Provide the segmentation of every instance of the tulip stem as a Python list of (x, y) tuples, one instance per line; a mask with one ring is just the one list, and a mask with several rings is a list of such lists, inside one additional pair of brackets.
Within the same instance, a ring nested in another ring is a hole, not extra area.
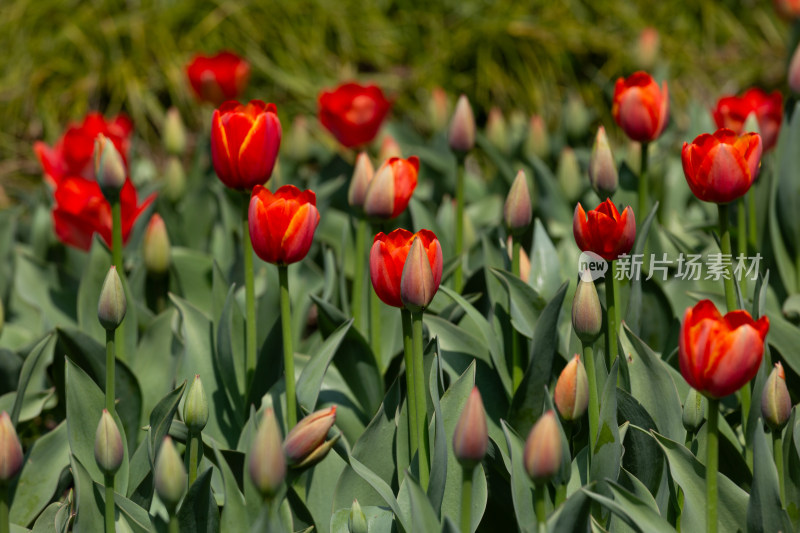
[(280, 288), (280, 299), (281, 313), (282, 335), (284, 358), (285, 381), (287, 412), (287, 422), (288, 430), (291, 430), (297, 423), (294, 362), (294, 355), (292, 343), (291, 311), (290, 306), (288, 279), (288, 265), (278, 265)]
[(614, 274), (615, 268), (615, 261), (609, 261), (609, 276), (606, 280), (606, 301), (607, 307), (606, 311), (607, 317), (607, 333), (608, 349), (606, 359), (606, 366), (610, 369), (618, 354), (618, 343), (617, 336), (619, 324), (618, 324), (616, 296), (618, 291), (615, 286), (617, 282)]
[(556, 508), (560, 506), (566, 499), (567, 483), (561, 483), (556, 487), (555, 500), (554, 507)]
[(413, 461), (413, 457), (417, 449), (418, 442), (417, 427), (417, 417), (416, 400), (413, 357), (413, 333), (411, 312), (403, 307), (401, 313), (403, 330), (404, 358), (406, 377), (407, 399), (409, 446), (409, 465)]
[(373, 289), (370, 299), (370, 343), (378, 369), (382, 372), (382, 350), (381, 327), (381, 308), (382, 302), (377, 294)]
[(244, 256), (245, 295), (246, 305), (246, 336), (245, 375), (245, 399), (249, 393), (255, 373), (256, 361), (256, 323), (254, 277), (253, 250), (250, 236), (248, 216), (249, 206), (249, 196), (245, 192), (243, 196), (242, 209), (242, 249)]
[(173, 515), (174, 516), (170, 516), (169, 523), (169, 527), (168, 532), (171, 533), (180, 533), (180, 530), (178, 521), (177, 517)]
[[(720, 238), (720, 246), (723, 257), (727, 256), (730, 260), (732, 254), (731, 247), (731, 239), (729, 225), (729, 206), (726, 204), (719, 204), (718, 207)], [(725, 264), (726, 272), (724, 277), (724, 282), (727, 311), (730, 312), (737, 308), (731, 260), (722, 262)]]
[(0, 486), (0, 533), (9, 533), (10, 529), (9, 512), (9, 505), (8, 500), (9, 498), (7, 486)]
[(779, 483), (779, 490), (781, 505), (784, 509), (786, 504), (785, 495), (785, 481), (783, 460), (782, 429), (777, 429), (772, 431), (773, 445), (773, 452)]
[(115, 412), (115, 342), (116, 330), (106, 330), (106, 376), (105, 399), (105, 409), (113, 416)]
[[(363, 309), (362, 302), (364, 289), (365, 267), (368, 260), (365, 255), (368, 225), (366, 219), (360, 218), (357, 223), (355, 258), (355, 271), (353, 280), (352, 295), (352, 309), (355, 327), (360, 331), (365, 332), (363, 321)], [(379, 372), (381, 366), (378, 364)]]
[(413, 337), (413, 354), (414, 390), (416, 397), (418, 449), (420, 482), (423, 490), (427, 491), (429, 478), (429, 455), (427, 437), (427, 397), (424, 370), (423, 351), (423, 311), (411, 312)]
[(648, 169), (648, 153), (649, 143), (643, 142), (641, 146), (640, 171), (638, 185), (638, 215), (640, 219), (643, 225), (648, 212), (648, 177), (647, 173)]
[(590, 457), (594, 452), (594, 446), (597, 436), (599, 420), (599, 400), (595, 364), (592, 345), (589, 343), (583, 343), (583, 358), (587, 376), (589, 391), (588, 411), (589, 425), (589, 447)]
[[(747, 224), (746, 201), (743, 196), (738, 202), (737, 209), (737, 256), (742, 258), (743, 261), (747, 255), (748, 250), (746, 233), (747, 231)], [(745, 276), (740, 273), (740, 276), (738, 280), (743, 299), (746, 294), (746, 281)], [(732, 256), (731, 261), (735, 260)]]
[[(129, 296), (123, 261), (123, 242), (122, 231), (121, 202), (117, 198), (112, 204), (112, 260), (122, 284), (127, 297)], [(124, 330), (124, 319), (118, 327), (120, 333), (119, 338), (122, 340), (116, 348), (116, 355), (121, 360), (125, 361), (124, 342), (125, 337)]]
[(462, 468), (462, 492), (460, 525), (461, 533), (471, 533), (471, 516), (472, 494), (472, 483), (474, 472), (474, 466), (465, 467)]
[(547, 489), (545, 483), (536, 483), (534, 490), (534, 506), (538, 527), (538, 532), (542, 533), (547, 530), (546, 523), (546, 510), (545, 493)]
[(455, 252), (457, 259), (456, 268), (454, 274), (454, 289), (457, 293), (461, 293), (463, 286), (463, 268), (464, 258), (462, 257), (463, 249), (463, 224), (464, 202), (464, 175), (466, 171), (464, 164), (465, 158), (459, 156), (456, 171), (456, 203), (455, 226)]
[(706, 465), (706, 533), (717, 533), (717, 504), (718, 492), (717, 488), (718, 468), (718, 428), (719, 400), (714, 398), (708, 398), (707, 456)]
[(114, 474), (109, 474), (104, 474), (105, 496), (105, 507), (104, 511), (105, 527), (105, 533), (115, 533), (115, 514), (114, 491)]
[(756, 193), (755, 188), (758, 183), (754, 183), (751, 187), (747, 194), (748, 206), (748, 242), (749, 248), (755, 250), (758, 248), (757, 221)]
[(521, 275), (521, 244), (518, 238), (512, 238), (512, 272), (518, 279)]
[(190, 444), (188, 482), (189, 488), (193, 484), (197, 477), (198, 461), (198, 452), (200, 435), (190, 431), (189, 439)]

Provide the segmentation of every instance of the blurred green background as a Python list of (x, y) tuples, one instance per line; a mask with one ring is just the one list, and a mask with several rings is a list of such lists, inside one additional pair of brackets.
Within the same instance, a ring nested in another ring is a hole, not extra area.
[[(593, 110), (595, 119), (608, 119), (613, 80), (644, 66), (658, 77), (669, 81), (674, 121), (681, 125), (690, 98), (709, 108), (720, 94), (737, 92), (754, 84), (770, 89), (784, 87), (789, 26), (777, 17), (769, 1), (597, 1), (439, 0), (435, 2), (412, 0), (195, 0), (3, 0), (0, 10), (0, 94), (0, 181), (13, 197), (15, 188), (39, 179), (40, 171), (31, 147), (35, 139), (55, 140), (70, 120), (79, 120), (86, 111), (96, 109), (109, 115), (125, 110), (135, 121), (137, 135), (154, 148), (165, 108), (178, 105), (190, 127), (201, 128), (211, 109), (195, 104), (185, 79), (184, 65), (196, 51), (213, 52), (227, 47), (251, 61), (251, 83), (244, 97), (276, 102), (285, 128), (295, 113), (314, 114), (318, 90), (352, 78), (377, 82), (395, 98), (394, 116), (426, 128), (426, 102), (433, 87), (441, 86), (452, 96), (466, 92), (476, 109), (481, 125), (490, 106), (542, 114), (551, 126), (558, 123), (565, 98), (579, 96)], [(638, 42), (641, 31), (650, 26), (658, 30), (660, 44), (656, 61), (643, 57)]]

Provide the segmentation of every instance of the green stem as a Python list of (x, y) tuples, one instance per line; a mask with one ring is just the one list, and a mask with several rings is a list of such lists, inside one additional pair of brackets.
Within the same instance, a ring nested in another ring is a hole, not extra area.
[(757, 250), (758, 248), (757, 219), (756, 192), (755, 190), (756, 184), (753, 184), (747, 194), (748, 206), (748, 245), (750, 249)]
[(106, 376), (105, 399), (105, 409), (113, 416), (115, 412), (115, 340), (116, 332), (113, 330), (106, 330)]
[(382, 302), (376, 292), (372, 289), (370, 300), (370, 343), (378, 369), (382, 372), (382, 340), (381, 335), (382, 331), (381, 324), (381, 308)]
[[(521, 339), (518, 332), (512, 328), (511, 333), (511, 339), (512, 343), (511, 347), (512, 355), (512, 381), (513, 391), (516, 391), (521, 384), (524, 376), (522, 346)], [(512, 255), (512, 272), (518, 279), (520, 276), (521, 250), (521, 245), (518, 239), (513, 238)]]
[[(720, 238), (720, 246), (722, 255), (731, 257), (731, 239), (728, 221), (729, 207), (727, 204), (719, 204), (718, 207)], [(726, 303), (728, 312), (735, 310), (737, 308), (735, 291), (731, 261), (725, 263), (726, 267), (726, 276), (724, 280)]]
[[(737, 209), (737, 256), (746, 257), (747, 255), (747, 238), (746, 234), (747, 230), (747, 224), (746, 201), (743, 196), (738, 202)], [(738, 281), (743, 298), (746, 293), (746, 279), (743, 274)], [(733, 261), (736, 259), (732, 257), (731, 260)]]
[(422, 489), (426, 491), (428, 487), (429, 475), (429, 455), (427, 433), (427, 398), (424, 371), (423, 350), (423, 311), (411, 312), (412, 322), (412, 329), (414, 380), (414, 390), (416, 398), (418, 450), (420, 481)]
[[(128, 292), (127, 284), (123, 262), (123, 245), (122, 230), (121, 203), (118, 199), (112, 203), (112, 261), (122, 282), (124, 291), (129, 302), (131, 298)], [(116, 356), (121, 360), (125, 361), (124, 341), (125, 337), (124, 330), (125, 326), (124, 321), (118, 327), (120, 342), (116, 349)]]
[(555, 508), (559, 507), (566, 499), (566, 495), (567, 487), (566, 483), (561, 483), (556, 487), (555, 500)]
[(513, 238), (512, 236), (513, 241), (512, 250), (512, 272), (518, 279), (521, 275), (521, 244), (518, 238)]
[[(362, 332), (367, 332), (363, 323), (363, 307), (362, 302), (364, 289), (365, 269), (368, 259), (365, 254), (367, 239), (368, 222), (362, 218), (357, 221), (355, 260), (355, 271), (353, 280), (352, 295), (352, 309), (355, 327)], [(379, 370), (381, 365), (378, 365)]]
[(284, 358), (285, 380), (287, 411), (287, 422), (288, 430), (290, 430), (296, 425), (297, 421), (294, 362), (294, 355), (292, 343), (291, 311), (290, 306), (288, 279), (288, 265), (278, 265), (280, 288), (281, 321)]
[(115, 515), (114, 492), (114, 474), (104, 474), (105, 496), (105, 509), (104, 511), (105, 533), (115, 533)]
[(461, 519), (460, 523), (461, 529), (461, 533), (471, 533), (471, 516), (472, 494), (472, 482), (474, 471), (474, 467), (462, 467), (462, 489), (461, 512)]
[(583, 343), (583, 353), (584, 365), (587, 373), (587, 377), (589, 388), (589, 403), (588, 407), (589, 429), (589, 446), (590, 456), (593, 455), (598, 428), (599, 420), (599, 400), (597, 384), (597, 379), (592, 345), (589, 343)]
[(417, 450), (418, 443), (417, 424), (416, 392), (414, 387), (415, 383), (414, 374), (413, 333), (411, 312), (404, 308), (401, 311), (403, 335), (404, 353), (404, 360), (406, 371), (407, 402), (408, 420), (409, 444), (409, 465), (413, 461), (413, 457)]
[(454, 274), (454, 290), (459, 293), (463, 290), (463, 269), (464, 257), (462, 257), (463, 249), (463, 223), (464, 201), (464, 176), (465, 172), (464, 163), (464, 158), (459, 158), (456, 171), (456, 203), (455, 226), (455, 252), (457, 259), (456, 268)]
[[(680, 525), (681, 521), (682, 514), (684, 506), (685, 495), (682, 489), (679, 486), (677, 489), (678, 493), (677, 495), (678, 515), (676, 519), (676, 530), (681, 531)], [(694, 434), (691, 430), (687, 430), (685, 442), (685, 447), (691, 451)], [(701, 397), (697, 394), (698, 402)]]
[(782, 430), (774, 430), (772, 434), (773, 440), (773, 451), (776, 468), (778, 474), (780, 499), (782, 507), (786, 508), (785, 489), (785, 481), (783, 459)]
[(742, 421), (741, 420), (743, 434), (745, 437), (745, 456), (746, 462), (752, 473), (753, 467), (753, 452), (752, 445), (747, 443), (748, 426), (749, 428), (748, 420), (751, 404), (751, 385), (748, 381), (740, 390), (741, 415)]
[(717, 488), (718, 468), (718, 429), (719, 399), (708, 398), (707, 458), (706, 463), (706, 533), (717, 533), (717, 504), (718, 492)]
[(190, 433), (190, 450), (189, 461), (188, 484), (189, 488), (193, 484), (197, 477), (198, 463), (198, 457), (199, 441), (201, 437), (199, 434)]
[(172, 515), (174, 516), (170, 516), (169, 523), (169, 527), (168, 532), (171, 533), (180, 533), (180, 530), (178, 521), (177, 516)]
[(10, 529), (8, 493), (8, 487), (4, 486), (0, 486), (0, 533), (9, 533)]
[(538, 528), (539, 533), (543, 533), (547, 530), (546, 525), (546, 508), (545, 499), (546, 485), (542, 483), (536, 483), (534, 491), (534, 505)]
[(242, 205), (242, 249), (244, 256), (245, 295), (246, 305), (246, 326), (245, 379), (246, 398), (251, 388), (256, 366), (256, 324), (255, 301), (253, 250), (250, 236), (248, 219), (249, 203), (249, 196), (244, 193)]
[(618, 329), (616, 293), (618, 292), (614, 287), (616, 281), (614, 273), (615, 269), (615, 261), (609, 262), (609, 270), (610, 276), (606, 278), (607, 284), (606, 288), (607, 318), (607, 331), (608, 349), (606, 357), (606, 366), (610, 369), (618, 354), (618, 344), (617, 335)]
[(641, 144), (641, 150), (640, 173), (638, 183), (638, 211), (636, 214), (639, 218), (641, 225), (644, 221), (648, 212), (648, 178), (647, 174), (648, 168), (648, 151), (649, 143), (645, 142)]

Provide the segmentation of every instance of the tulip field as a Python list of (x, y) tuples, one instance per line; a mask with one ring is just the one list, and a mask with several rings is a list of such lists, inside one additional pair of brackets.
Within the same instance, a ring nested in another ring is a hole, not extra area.
[[(572, 93), (557, 121), (535, 109), (484, 107), (483, 77), (472, 92), (437, 86), (418, 91), (424, 109), (414, 110), (369, 67), (315, 88), (303, 112), (285, 112), (285, 96), (260, 83), (271, 64), (236, 47), (183, 52), (178, 96), (164, 90), (143, 105), (149, 112), (163, 105), (157, 120), (145, 119), (133, 84), (121, 101), (83, 96), (98, 106), (37, 133), (27, 149), (33, 172), (9, 197), (0, 179), (0, 532), (211, 533), (735, 532), (772, 533), (800, 530), (800, 170), (800, 1), (775, 0), (789, 59), (778, 78), (694, 96), (659, 56), (657, 29), (641, 31), (636, 68), (592, 74), (594, 108)], [(191, 102), (191, 114), (172, 100)]]

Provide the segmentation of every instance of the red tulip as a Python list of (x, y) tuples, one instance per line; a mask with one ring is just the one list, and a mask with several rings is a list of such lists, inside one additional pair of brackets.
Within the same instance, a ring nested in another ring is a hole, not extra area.
[[(112, 218), (110, 204), (103, 195), (97, 182), (80, 177), (68, 177), (60, 180), (54, 193), (55, 205), (53, 212), (53, 219), (56, 236), (64, 243), (84, 250), (89, 250), (94, 233), (98, 233), (110, 247), (112, 240)], [(123, 242), (127, 242), (132, 228), (138, 217), (150, 204), (156, 195), (149, 196), (142, 204), (138, 205), (137, 193), (130, 180), (126, 180), (120, 192), (120, 196)]]
[(382, 232), (376, 235), (370, 254), (370, 274), (373, 287), (382, 301), (388, 305), (400, 308), (404, 307), (401, 295), (401, 284), (404, 268), (408, 254), (415, 239), (419, 238), (427, 255), (433, 276), (432, 295), (437, 291), (441, 281), (443, 266), (443, 255), (440, 243), (434, 233), (424, 229), (414, 234), (405, 229), (396, 229), (387, 235)]
[(99, 113), (92, 112), (86, 115), (81, 124), (71, 124), (58, 141), (51, 147), (40, 141), (34, 143), (34, 150), (40, 162), (47, 180), (54, 188), (64, 178), (77, 176), (89, 179), (94, 179), (93, 157), (95, 138), (101, 134), (110, 139), (121, 156), (126, 162), (130, 142), (129, 138), (132, 131), (132, 124), (126, 116), (120, 115), (108, 121)]
[(689, 186), (695, 196), (701, 200), (721, 204), (728, 203), (744, 195), (758, 176), (762, 147), (761, 137), (755, 133), (749, 133), (739, 136), (729, 129), (721, 128), (713, 134), (701, 134), (690, 144), (685, 142), (682, 149), (683, 169)]
[(300, 261), (306, 256), (312, 243), (315, 230), (321, 218), (316, 207), (316, 194), (310, 190), (301, 191), (293, 185), (282, 186), (274, 194), (264, 187), (258, 185), (253, 189), (249, 209), (249, 229), (253, 247), (257, 255), (264, 261), (275, 264), (286, 265)]
[(412, 156), (407, 159), (391, 158), (384, 162), (367, 185), (364, 197), (363, 208), (366, 215), (373, 218), (390, 219), (399, 216), (407, 207), (418, 182), (419, 160), (416, 156)]
[(212, 161), (216, 172), (221, 181), (229, 188), (248, 190), (257, 185), (262, 185), (270, 179), (276, 161), (281, 139), (281, 127), (274, 103), (267, 104), (259, 100), (252, 100), (245, 106), (236, 101), (225, 102), (213, 113), (211, 133), (211, 145)]
[(323, 126), (331, 132), (343, 146), (350, 148), (367, 144), (374, 139), (391, 106), (390, 102), (386, 99), (380, 88), (374, 85), (362, 86), (355, 83), (346, 83), (331, 91), (322, 91), (318, 98), (318, 107), (319, 119)]
[(769, 95), (759, 88), (751, 88), (742, 97), (728, 96), (721, 98), (712, 112), (715, 121), (718, 128), (728, 128), (738, 135), (744, 133), (745, 122), (750, 114), (754, 114), (762, 137), (764, 152), (772, 149), (776, 144), (783, 116), (783, 100), (780, 92), (775, 91)]
[(658, 138), (666, 128), (669, 112), (669, 102), (667, 85), (665, 81), (661, 88), (648, 73), (640, 71), (633, 74), (626, 79), (620, 78), (616, 82), (613, 99), (612, 112), (615, 121), (632, 140), (640, 142), (651, 142)]
[(224, 51), (212, 56), (195, 55), (191, 62), (187, 65), (186, 70), (191, 87), (198, 98), (218, 106), (227, 100), (236, 99), (246, 88), (249, 78), (250, 68), (248, 62), (232, 52)]
[(773, 0), (776, 11), (782, 16), (793, 19), (800, 17), (800, 0)]
[(714, 398), (721, 398), (735, 392), (752, 379), (758, 371), (763, 355), (765, 338), (769, 329), (769, 321), (766, 316), (754, 321), (748, 312), (741, 310), (729, 312), (723, 317), (711, 301), (703, 300), (687, 310), (682, 323), (679, 344), (679, 361), (681, 373), (690, 386), (707, 396)]
[(590, 251), (601, 256), (608, 261), (613, 261), (621, 255), (629, 253), (633, 245), (636, 235), (636, 225), (633, 211), (630, 206), (626, 207), (620, 215), (616, 206), (610, 199), (606, 199), (595, 209), (586, 213), (579, 202), (574, 213), (573, 228), (574, 238), (579, 248), (583, 251)]

